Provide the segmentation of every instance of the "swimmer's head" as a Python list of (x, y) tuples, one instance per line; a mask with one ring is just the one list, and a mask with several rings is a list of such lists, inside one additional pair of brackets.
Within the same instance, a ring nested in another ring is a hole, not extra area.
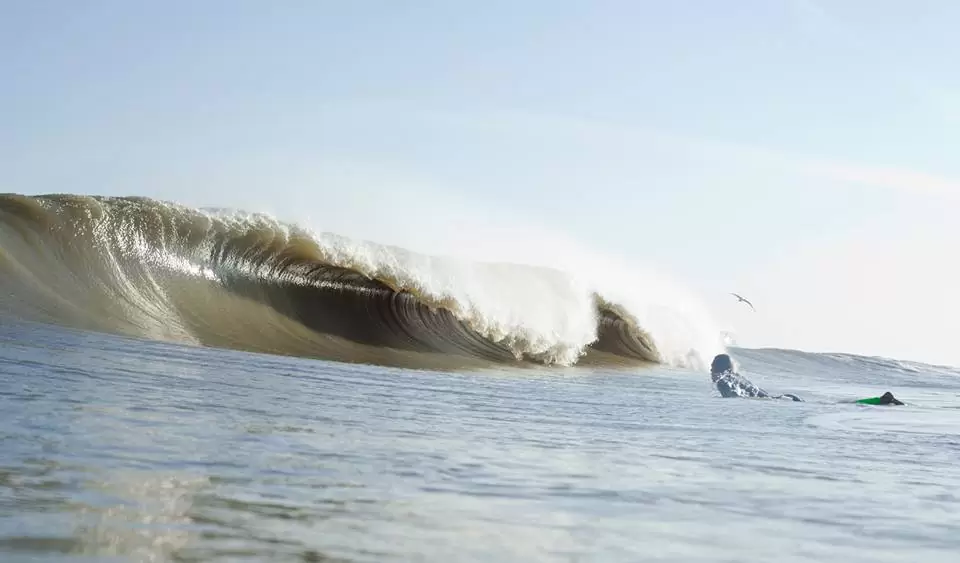
[(732, 358), (726, 354), (718, 354), (713, 360), (711, 366), (711, 373), (716, 374), (720, 374), (728, 372), (736, 372), (737, 370), (736, 366)]
[(905, 404), (895, 398), (891, 392), (887, 391), (880, 398), (880, 404), (886, 405), (890, 404), (897, 405), (903, 405)]

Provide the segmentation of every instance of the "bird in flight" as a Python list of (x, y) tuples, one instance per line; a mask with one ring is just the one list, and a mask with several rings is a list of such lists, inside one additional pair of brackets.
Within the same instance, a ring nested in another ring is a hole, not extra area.
[(735, 296), (738, 300), (738, 302), (743, 302), (750, 306), (754, 311), (755, 312), (756, 312), (755, 308), (751, 302), (737, 293), (731, 293), (731, 295)]

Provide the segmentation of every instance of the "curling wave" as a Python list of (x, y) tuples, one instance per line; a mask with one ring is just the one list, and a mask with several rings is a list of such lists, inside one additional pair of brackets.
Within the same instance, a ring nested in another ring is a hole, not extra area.
[(116, 198), (68, 195), (25, 196), (0, 194), (0, 315), (106, 332), (217, 347), (354, 362), (427, 368), (514, 363), (572, 365), (581, 362), (654, 362), (701, 368), (718, 349), (717, 333), (687, 308), (643, 294), (645, 287), (632, 288), (633, 296), (615, 299), (583, 275), (539, 267), (466, 261), (422, 255), (401, 249), (309, 230), (262, 215), (225, 211), (204, 211), (139, 197)]

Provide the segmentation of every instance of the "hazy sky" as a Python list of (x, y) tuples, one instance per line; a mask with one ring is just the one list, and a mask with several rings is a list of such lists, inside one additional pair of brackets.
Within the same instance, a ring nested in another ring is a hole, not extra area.
[[(542, 263), (561, 253), (566, 238), (624, 261), (661, 267), (697, 290), (723, 325), (737, 330), (741, 344), (864, 353), (960, 364), (959, 228), (955, 219), (960, 202), (960, 34), (960, 1), (628, 1), (164, 1), (0, 1), (0, 190), (24, 193), (64, 192), (151, 196), (190, 204), (243, 207), (309, 223), (312, 227), (435, 252), (458, 252)], [(735, 304), (729, 290), (753, 298), (758, 314)]]

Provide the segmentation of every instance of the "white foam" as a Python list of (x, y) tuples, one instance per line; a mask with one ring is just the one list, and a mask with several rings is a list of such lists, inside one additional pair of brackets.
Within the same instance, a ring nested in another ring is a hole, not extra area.
[(718, 334), (707, 314), (691, 295), (664, 279), (597, 259), (581, 260), (579, 269), (570, 273), (540, 267), (480, 262), (444, 257), (433, 257), (405, 250), (323, 233), (316, 240), (330, 263), (358, 270), (372, 277), (395, 284), (395, 289), (406, 289), (450, 307), (458, 317), (489, 338), (510, 344), (518, 355), (522, 353), (564, 365), (574, 364), (585, 348), (597, 338), (597, 320), (594, 293), (619, 306), (634, 322), (651, 336), (664, 363), (680, 367), (703, 368), (721, 348)]
[[(623, 263), (601, 255), (564, 236), (536, 228), (502, 224), (483, 227), (469, 221), (460, 229), (449, 229), (449, 235), (432, 246), (446, 250), (445, 255), (432, 255), (326, 232), (306, 231), (316, 242), (324, 260), (334, 265), (350, 268), (389, 284), (395, 289), (411, 291), (434, 304), (444, 306), (484, 336), (512, 347), (514, 353), (561, 365), (574, 365), (587, 347), (597, 339), (596, 295), (613, 304), (652, 339), (664, 364), (705, 370), (713, 356), (723, 350), (720, 332), (699, 300), (678, 282), (649, 268), (627, 267)], [(267, 223), (289, 237), (292, 228), (263, 214), (253, 214), (220, 210), (213, 216), (230, 221)]]

